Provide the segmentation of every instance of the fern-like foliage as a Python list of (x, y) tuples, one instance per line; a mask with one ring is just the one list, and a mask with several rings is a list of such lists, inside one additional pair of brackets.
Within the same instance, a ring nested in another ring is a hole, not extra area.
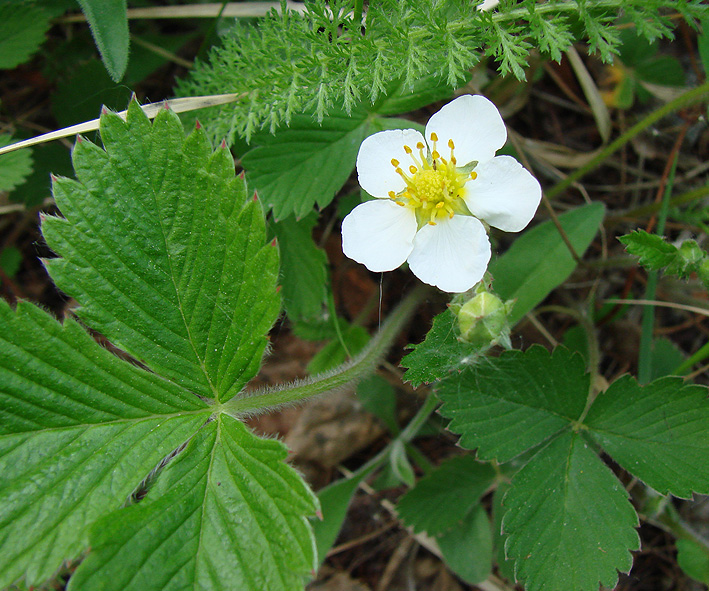
[(672, 15), (680, 14), (691, 23), (708, 9), (698, 0), (502, 0), (494, 11), (478, 11), (479, 0), (372, 0), (361, 21), (355, 22), (353, 0), (305, 0), (305, 12), (274, 11), (256, 25), (238, 24), (204, 63), (198, 63), (189, 78), (177, 84), (180, 96), (234, 92), (246, 94), (238, 104), (212, 110), (202, 117), (216, 137), (233, 141), (235, 134), (248, 138), (261, 127), (273, 130), (297, 113), (313, 112), (320, 121), (333, 106), (343, 106), (348, 113), (360, 101), (374, 102), (393, 81), (403, 79), (407, 87), (424, 75), (437, 74), (453, 87), (463, 81), (469, 69), (485, 55), (496, 60), (500, 73), (524, 78), (529, 51), (536, 47), (556, 61), (573, 41), (585, 39), (590, 49), (605, 61), (610, 61), (620, 41), (613, 22), (624, 14), (634, 23), (639, 33), (649, 39), (672, 36)]

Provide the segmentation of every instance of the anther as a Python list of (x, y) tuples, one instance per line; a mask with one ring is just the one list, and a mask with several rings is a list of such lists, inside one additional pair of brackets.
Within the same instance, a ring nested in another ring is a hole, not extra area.
[(410, 170), (411, 174), (415, 174), (417, 172), (417, 168), (415, 166), (411, 165), (409, 167), (409, 172)]
[(402, 146), (407, 154), (411, 154), (412, 153), (412, 149), (407, 145)]
[(440, 158), (440, 154), (435, 150), (434, 149), (431, 155), (434, 161)]
[(388, 196), (392, 199), (395, 199), (396, 195), (394, 191), (393, 190), (388, 192)]
[(433, 226), (438, 225), (434, 222), (432, 221), (429, 221), (428, 224)]
[(399, 161), (395, 159), (391, 159), (391, 163), (395, 168), (399, 166)]
[(452, 139), (449, 139), (447, 144), (448, 146), (451, 150), (455, 148), (454, 143)]
[(438, 137), (436, 133), (434, 132), (432, 132), (430, 136), (431, 140), (435, 142), (437, 142), (438, 141)]
[(458, 164), (457, 163), (457, 159), (453, 156), (451, 156), (451, 163), (454, 165)]
[(416, 146), (416, 148), (420, 150), (424, 149), (425, 146), (424, 145), (422, 142), (418, 142)]
[(470, 174), (471, 179), (474, 180), (476, 179), (478, 175), (477, 174), (475, 171), (472, 171)]

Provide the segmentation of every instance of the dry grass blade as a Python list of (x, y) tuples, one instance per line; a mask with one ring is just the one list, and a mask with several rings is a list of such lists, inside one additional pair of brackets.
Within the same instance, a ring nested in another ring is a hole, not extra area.
[[(144, 105), (142, 109), (150, 119), (154, 118), (161, 108), (169, 108), (177, 113), (186, 112), (218, 105), (234, 102), (244, 97), (246, 93), (233, 93), (227, 94), (173, 99)], [(9, 145), (0, 149), (0, 155), (24, 148), (83, 133), (97, 130), (99, 126), (99, 118), (90, 121), (68, 127)], [(122, 111), (117, 114), (125, 119), (127, 111)]]

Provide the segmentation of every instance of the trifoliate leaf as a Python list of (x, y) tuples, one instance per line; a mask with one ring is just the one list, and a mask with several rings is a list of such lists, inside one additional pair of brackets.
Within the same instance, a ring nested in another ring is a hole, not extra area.
[(471, 365), (479, 356), (481, 349), (471, 344), (458, 340), (459, 332), (457, 325), (457, 318), (449, 309), (434, 318), (432, 326), (423, 342), (417, 345), (409, 345), (414, 350), (405, 356), (400, 365), (407, 368), (405, 379), (416, 387), (424, 383), (430, 383), (446, 375), (455, 368), (460, 368)]
[(49, 578), (65, 559), (77, 557), (87, 546), (87, 527), (104, 512), (119, 508), (142, 479), (168, 454), (181, 444), (209, 417), (209, 410), (197, 397), (153, 374), (118, 359), (96, 343), (77, 323), (69, 319), (62, 325), (32, 305), (20, 303), (15, 313), (0, 299), (0, 470), (3, 476), (0, 482), (0, 587), (5, 587), (24, 575), (29, 586)]
[(491, 485), (495, 477), (495, 472), (490, 465), (478, 462), (471, 456), (467, 455), (453, 458), (445, 461), (419, 481), (400, 500), (397, 506), (397, 512), (406, 525), (414, 528), (415, 533), (424, 531), (430, 535), (437, 535), (443, 533), (462, 521), (478, 504), (479, 499)]
[(371, 131), (366, 111), (355, 112), (350, 116), (343, 113), (332, 113), (319, 124), (313, 115), (295, 115), (288, 126), (275, 135), (263, 131), (251, 141), (256, 147), (245, 154), (242, 160), (249, 182), (255, 186), (261, 200), (268, 209), (272, 209), (276, 221), (294, 214), (298, 219), (311, 212), (315, 204), (322, 208), (330, 203), (352, 172), (360, 144)]
[(315, 566), (314, 540), (305, 516), (315, 513), (318, 506), (316, 498), (295, 471), (284, 462), (288, 452), (280, 441), (257, 438), (240, 422), (225, 414), (198, 433), (183, 452), (164, 470), (155, 486), (141, 503), (113, 513), (97, 523), (91, 533), (91, 552), (71, 579), (71, 591), (102, 589), (108, 591), (180, 590), (184, 589), (293, 591), (301, 588)]
[(106, 151), (85, 140), (77, 141), (73, 156), (78, 181), (61, 178), (54, 180), (54, 195), (64, 218), (47, 217), (42, 227), (49, 246), (64, 258), (49, 260), (46, 265), (59, 287), (79, 300), (78, 317), (153, 370), (198, 395), (223, 401), (237, 394), (258, 369), (266, 343), (265, 335), (276, 318), (280, 304), (276, 288), (278, 250), (266, 244), (265, 225), (259, 204), (247, 197), (242, 179), (234, 175), (233, 160), (225, 148), (213, 153), (202, 129), (197, 129), (185, 140), (181, 122), (171, 110), (162, 110), (152, 125), (136, 103), (130, 104), (126, 123), (117, 114), (105, 113), (101, 120), (101, 134)]
[(478, 457), (485, 460), (492, 459), (505, 462), (534, 447), (566, 428), (582, 415), (589, 390), (589, 377), (585, 372), (583, 358), (559, 347), (551, 354), (540, 346), (533, 346), (525, 352), (517, 351), (504, 352), (499, 358), (486, 358), (440, 382), (435, 391), (443, 403), (439, 413), (451, 419), (449, 429), (461, 435), (460, 445), (469, 449), (477, 449)]
[(510, 489), (503, 501), (505, 512), (502, 524), (503, 531), (508, 537), (505, 547), (506, 554), (516, 560), (516, 578), (524, 583), (526, 591), (598, 591), (599, 583), (612, 590), (617, 581), (617, 571), (628, 572), (632, 564), (631, 550), (639, 549), (639, 538), (635, 528), (638, 524), (637, 516), (622, 485), (580, 435), (568, 431), (554, 439), (514, 476)]
[(315, 317), (321, 313), (326, 297), (327, 273), (327, 258), (324, 251), (316, 246), (312, 237), (312, 231), (317, 219), (317, 215), (311, 215), (300, 221), (290, 218), (273, 224), (273, 229), (278, 239), (281, 264), (281, 276), (284, 304), (289, 317), (293, 321)]
[(613, 383), (606, 392), (598, 395), (584, 422), (589, 427), (591, 436), (625, 469), (659, 492), (687, 498), (694, 492), (709, 494), (709, 437), (707, 433), (709, 422), (709, 401), (706, 387), (684, 384), (682, 379), (671, 377), (662, 378), (642, 387), (631, 376), (624, 376)]
[(24, 62), (35, 52), (44, 41), (46, 32), (49, 28), (52, 14), (38, 6), (13, 0), (3, 0), (0, 4), (0, 69), (11, 69)]
[(93, 37), (100, 52), (104, 64), (112, 79), (117, 83), (122, 78), (128, 63), (129, 48), (130, 40), (127, 13), (127, 5), (126, 0), (77, 0), (89, 23)]
[[(33, 162), (31, 149), (23, 149), (0, 156), (0, 191), (10, 191), (22, 184), (31, 173)], [(0, 148), (15, 142), (10, 135), (4, 134), (0, 134)]]

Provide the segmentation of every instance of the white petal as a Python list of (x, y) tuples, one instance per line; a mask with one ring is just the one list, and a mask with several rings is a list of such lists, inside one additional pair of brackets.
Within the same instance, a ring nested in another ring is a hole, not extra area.
[(480, 221), (470, 216), (457, 215), (452, 218), (441, 221), (434, 226), (426, 225), (419, 230), (414, 239), (414, 248), (408, 259), (410, 269), (419, 279), (444, 291), (454, 293), (467, 291), (481, 280), (486, 270), (491, 254), (490, 244), (484, 227)]
[(366, 266), (372, 272), (391, 271), (405, 262), (413, 248), (413, 241), (417, 226), (415, 215), (410, 209), (400, 206), (389, 200), (376, 200), (360, 204), (343, 220), (342, 227), (343, 252), (348, 257)]
[(541, 188), (536, 178), (512, 157), (503, 155), (481, 164), (475, 170), (477, 178), (466, 183), (465, 203), (472, 214), (493, 226), (507, 232), (517, 232), (523, 229), (533, 218), (541, 199)]
[(387, 197), (390, 190), (398, 193), (405, 188), (405, 182), (396, 171), (390, 160), (395, 159), (401, 163), (401, 168), (406, 171), (410, 165), (414, 163), (404, 149), (404, 145), (408, 146), (416, 153), (416, 144), (425, 140), (418, 131), (411, 129), (404, 130), (388, 130), (376, 133), (366, 138), (361, 144), (356, 161), (359, 183), (364, 190), (375, 197)]
[(480, 11), (486, 11), (490, 10), (494, 8), (499, 4), (499, 0), (484, 0), (481, 4), (477, 6), (477, 10)]
[(452, 139), (455, 146), (455, 156), (459, 167), (473, 161), (484, 162), (494, 157), (496, 151), (505, 144), (507, 136), (506, 127), (496, 106), (482, 95), (462, 95), (445, 106), (431, 117), (426, 127), (425, 134), (432, 148), (431, 133), (435, 132), (438, 137), (437, 149), (443, 158), (449, 159), (448, 139)]

